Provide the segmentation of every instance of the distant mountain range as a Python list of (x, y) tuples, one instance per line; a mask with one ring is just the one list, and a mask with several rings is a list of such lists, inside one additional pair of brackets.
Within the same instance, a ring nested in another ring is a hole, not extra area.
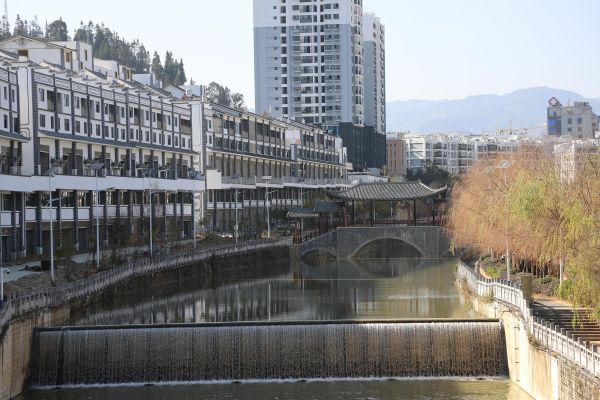
[(395, 101), (387, 104), (387, 132), (409, 131), (417, 133), (466, 132), (472, 133), (493, 132), (497, 129), (508, 128), (510, 122), (514, 128), (523, 128), (539, 126), (546, 123), (546, 109), (550, 98), (555, 97), (564, 105), (578, 101), (589, 101), (596, 113), (600, 113), (600, 98), (592, 99), (586, 99), (577, 93), (570, 91), (545, 87), (535, 87), (515, 91), (504, 95), (478, 95), (456, 100), (443, 100), (437, 101), (423, 100)]

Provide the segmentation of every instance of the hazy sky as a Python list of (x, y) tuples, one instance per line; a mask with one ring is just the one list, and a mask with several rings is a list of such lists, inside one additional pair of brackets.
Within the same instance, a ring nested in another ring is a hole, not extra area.
[[(501, 94), (532, 86), (549, 86), (576, 91), (587, 97), (600, 97), (600, 0), (363, 0), (364, 10), (378, 13), (386, 27), (387, 101), (414, 99), (454, 99), (476, 94)], [(172, 50), (176, 58), (183, 58), (187, 75), (199, 83), (218, 81), (244, 94), (250, 107), (254, 106), (252, 0), (130, 1), (9, 0), (9, 18), (12, 25), (17, 13), (28, 20), (37, 15), (41, 25), (62, 16), (71, 32), (83, 21), (103, 22), (126, 39), (138, 38), (151, 50), (157, 50), (163, 59), (166, 50)]]

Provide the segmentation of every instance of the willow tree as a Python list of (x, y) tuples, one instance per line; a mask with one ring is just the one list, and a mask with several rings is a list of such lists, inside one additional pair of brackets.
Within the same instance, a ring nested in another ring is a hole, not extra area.
[(565, 276), (568, 283), (563, 294), (569, 299), (576, 303), (600, 308), (600, 211), (600, 159), (598, 154), (578, 154), (574, 158), (575, 174), (567, 179), (557, 165), (554, 155), (541, 147), (529, 147), (511, 155), (509, 160), (500, 157), (479, 161), (455, 187), (448, 219), (448, 227), (455, 245), (469, 247), (482, 253), (489, 252), (503, 254), (508, 246), (515, 259), (547, 272), (553, 273), (563, 278), (561, 266), (566, 262), (567, 268)]

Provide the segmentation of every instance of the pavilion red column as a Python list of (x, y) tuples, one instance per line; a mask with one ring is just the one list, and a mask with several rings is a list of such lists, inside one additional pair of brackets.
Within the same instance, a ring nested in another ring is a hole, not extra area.
[(413, 218), (414, 226), (418, 225), (417, 224), (416, 204), (416, 199), (413, 199)]

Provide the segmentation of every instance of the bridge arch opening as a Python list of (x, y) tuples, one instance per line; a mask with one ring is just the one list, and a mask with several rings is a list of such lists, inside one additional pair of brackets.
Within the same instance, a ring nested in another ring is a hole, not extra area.
[(352, 254), (350, 258), (357, 259), (379, 259), (383, 258), (390, 259), (398, 258), (419, 259), (423, 256), (423, 252), (412, 244), (401, 239), (388, 237), (386, 238), (379, 238), (368, 241), (359, 246)]
[(311, 265), (320, 265), (327, 264), (336, 260), (338, 256), (332, 252), (328, 249), (322, 248), (315, 248), (303, 253), (299, 258), (304, 262)]

